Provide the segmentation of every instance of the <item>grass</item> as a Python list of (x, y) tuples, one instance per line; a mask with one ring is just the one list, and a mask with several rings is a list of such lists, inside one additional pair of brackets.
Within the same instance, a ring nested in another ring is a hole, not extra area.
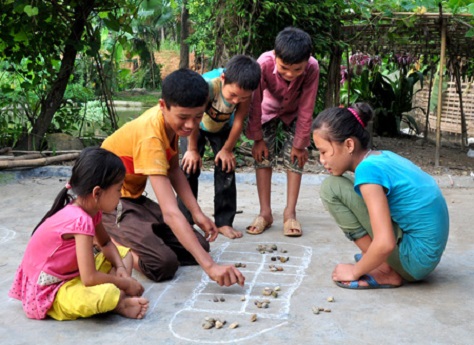
[(118, 93), (114, 96), (114, 100), (141, 102), (144, 104), (144, 107), (149, 107), (153, 106), (157, 104), (161, 96), (161, 92), (149, 92), (145, 91), (141, 92), (131, 91), (123, 91)]

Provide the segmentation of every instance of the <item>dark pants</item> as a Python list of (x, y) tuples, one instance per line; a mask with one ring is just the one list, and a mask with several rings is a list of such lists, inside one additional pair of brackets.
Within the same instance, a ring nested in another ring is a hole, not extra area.
[[(102, 220), (107, 231), (112, 238), (123, 246), (128, 247), (139, 257), (139, 266), (142, 272), (150, 279), (157, 282), (173, 278), (174, 275), (180, 265), (196, 265), (197, 263), (192, 255), (183, 247), (169, 227), (164, 223), (160, 206), (155, 202), (142, 195), (139, 199), (122, 198), (115, 213), (104, 213)], [(194, 232), (204, 250), (209, 251), (209, 244), (203, 236), (195, 230)]]
[[(236, 212), (237, 197), (235, 177), (235, 171), (228, 173), (223, 171), (220, 163), (214, 168), (214, 216), (215, 222), (218, 227), (225, 226), (232, 226)], [(198, 151), (201, 157), (203, 157), (207, 138), (211, 146), (214, 156), (219, 152), (225, 143), (229, 135), (230, 129), (226, 129), (216, 133), (212, 133), (200, 130), (198, 141)], [(194, 195), (197, 200), (198, 194), (198, 180), (201, 171), (199, 169), (196, 173), (186, 174), (189, 184)], [(182, 201), (178, 198), (178, 203), (179, 207), (190, 223), (193, 224), (192, 216), (185, 206)], [(187, 148), (182, 142), (181, 149), (184, 154), (183, 147)]]

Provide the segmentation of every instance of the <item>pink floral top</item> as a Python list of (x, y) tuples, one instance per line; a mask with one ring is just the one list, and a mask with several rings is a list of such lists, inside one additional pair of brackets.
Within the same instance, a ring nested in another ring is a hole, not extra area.
[(102, 219), (101, 211), (93, 218), (80, 207), (71, 204), (66, 206), (45, 221), (36, 231), (29, 241), (22, 261), (18, 269), (8, 296), (22, 301), (24, 311), (29, 318), (38, 319), (45, 318), (54, 301), (57, 291), (63, 283), (79, 275), (78, 263), (76, 253), (76, 246), (74, 238), (70, 239), (63, 239), (64, 234), (81, 234), (95, 236), (95, 227)]

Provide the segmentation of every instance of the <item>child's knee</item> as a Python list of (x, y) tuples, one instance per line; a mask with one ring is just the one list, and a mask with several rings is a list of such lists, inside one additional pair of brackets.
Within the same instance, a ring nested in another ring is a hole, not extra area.
[(345, 176), (333, 176), (331, 175), (324, 179), (321, 185), (320, 190), (320, 197), (323, 203), (329, 203), (335, 200), (340, 200), (345, 190), (348, 189), (351, 193), (353, 190), (353, 182)]
[(140, 257), (138, 263), (141, 271), (146, 277), (156, 282), (158, 282), (172, 279), (179, 267), (179, 262), (176, 257), (169, 256), (159, 261), (144, 260)]

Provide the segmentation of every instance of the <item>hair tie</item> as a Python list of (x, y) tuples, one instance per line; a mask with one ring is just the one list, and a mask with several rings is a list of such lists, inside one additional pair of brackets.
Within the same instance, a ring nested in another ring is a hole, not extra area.
[(357, 111), (352, 108), (347, 108), (348, 111), (350, 111), (361, 125), (364, 129), (366, 126), (358, 114)]
[(68, 181), (65, 185), (65, 188), (68, 190), (70, 190), (72, 187)]

